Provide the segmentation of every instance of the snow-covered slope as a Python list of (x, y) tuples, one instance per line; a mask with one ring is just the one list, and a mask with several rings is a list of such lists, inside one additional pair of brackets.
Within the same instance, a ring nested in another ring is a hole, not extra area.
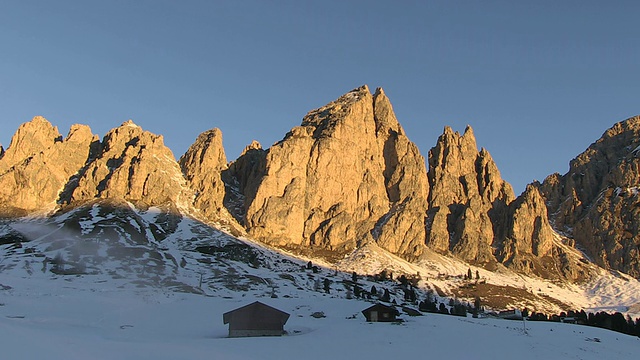
[[(636, 359), (640, 346), (639, 338), (596, 328), (570, 324), (466, 318), (434, 314), (417, 317), (402, 316), (404, 323), (367, 323), (360, 312), (371, 304), (362, 301), (346, 300), (318, 293), (310, 293), (300, 298), (277, 298), (261, 297), (257, 299), (292, 314), (284, 328), (289, 334), (279, 338), (226, 338), (227, 330), (221, 319), (223, 313), (254, 301), (257, 296), (238, 292), (226, 298), (174, 292), (150, 288), (139, 289), (119, 288), (110, 282), (94, 282), (87, 275), (70, 282), (65, 279), (23, 278), (2, 275), (0, 295), (0, 337), (2, 341), (2, 357), (9, 359), (200, 359), (336, 359), (349, 358), (378, 359), (402, 358), (491, 359)], [(316, 318), (309, 316), (316, 311), (324, 311), (326, 318)]]
[[(469, 265), (461, 261), (430, 252), (418, 263), (410, 263), (381, 249), (372, 243), (362, 247), (335, 264), (329, 264), (320, 259), (309, 259), (266, 247), (249, 239), (236, 237), (187, 215), (156, 207), (141, 211), (126, 203), (96, 202), (50, 218), (36, 218), (0, 222), (0, 274), (27, 281), (64, 279), (69, 286), (86, 288), (89, 284), (106, 284), (112, 288), (153, 288), (171, 292), (183, 292), (220, 297), (253, 296), (271, 296), (303, 298), (320, 290), (325, 279), (330, 280), (333, 295), (344, 299), (353, 288), (351, 281), (352, 272), (359, 274), (359, 287), (368, 291), (372, 286), (388, 289), (398, 302), (404, 301), (404, 293), (396, 282), (380, 282), (371, 277), (384, 270), (398, 278), (403, 275), (413, 280), (420, 301), (430, 288), (444, 301), (443, 297), (457, 297), (461, 300), (473, 302), (474, 296), (480, 296), (485, 306), (497, 310), (515, 307), (550, 313), (581, 309), (594, 312), (600, 310), (628, 312), (635, 317), (640, 301), (640, 282), (626, 275), (601, 269), (591, 265), (594, 276), (587, 283), (575, 284), (524, 276), (502, 268), (491, 271)], [(316, 272), (305, 268), (309, 260), (318, 267)], [(471, 269), (472, 279), (463, 278)]]
[[(530, 310), (552, 312), (574, 309), (622, 311), (639, 316), (640, 284), (634, 278), (596, 268), (592, 281), (577, 285), (522, 276), (503, 268), (492, 272), (432, 252), (417, 264), (409, 263), (369, 243), (335, 264), (288, 254), (228, 233), (184, 214), (156, 207), (141, 212), (128, 203), (95, 202), (52, 217), (0, 222), (0, 335), (3, 340), (3, 353), (11, 358), (92, 359), (164, 359), (209, 357), (225, 359), (274, 358), (317, 358), (359, 356), (373, 359), (426, 354), (454, 358), (541, 358), (632, 358), (640, 348), (640, 340), (625, 335), (590, 327), (553, 323), (527, 323), (527, 334), (521, 322), (465, 318), (432, 314), (421, 317), (404, 317), (404, 324), (367, 324), (360, 312), (371, 303), (354, 298), (352, 272), (356, 272), (360, 289), (388, 289), (392, 300), (403, 304), (405, 295), (397, 281), (378, 280), (371, 276), (385, 270), (397, 279), (403, 274), (415, 282), (418, 301), (431, 289), (437, 294), (437, 301), (446, 302), (449, 295), (464, 301), (480, 295), (485, 305), (497, 309), (527, 306)], [(227, 339), (221, 314), (258, 299), (293, 314), (285, 327), (289, 334), (283, 338)], [(309, 316), (312, 312), (323, 311), (328, 317), (317, 319)], [(324, 279), (329, 280), (329, 294), (324, 291)], [(471, 269), (473, 280), (462, 278)], [(309, 260), (316, 268), (306, 268)]]

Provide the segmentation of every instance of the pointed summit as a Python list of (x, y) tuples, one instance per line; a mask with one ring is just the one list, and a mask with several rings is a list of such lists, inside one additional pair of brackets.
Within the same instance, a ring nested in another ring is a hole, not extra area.
[(74, 201), (84, 201), (96, 198), (114, 198), (127, 200), (142, 207), (171, 203), (175, 204), (185, 199), (187, 195), (182, 193), (184, 184), (184, 179), (171, 150), (164, 145), (163, 137), (144, 130), (129, 120), (117, 128), (111, 130), (104, 136), (101, 148), (95, 159), (81, 176), (71, 198)]
[(223, 202), (225, 194), (225, 186), (221, 178), (221, 172), (227, 169), (227, 161), (222, 142), (222, 133), (218, 128), (214, 128), (199, 135), (195, 142), (180, 159), (179, 163), (187, 182), (194, 193), (194, 206), (201, 211), (209, 220), (219, 220), (224, 210)]
[[(428, 190), (424, 161), (416, 146), (407, 139), (396, 119), (390, 103), (380, 88), (373, 97), (366, 85), (348, 92), (329, 104), (311, 111), (303, 118), (301, 126), (293, 128), (282, 141), (278, 142), (266, 152), (264, 161), (254, 163), (264, 171), (254, 191), (246, 194), (246, 206), (245, 226), (252, 235), (274, 245), (322, 250), (327, 249), (342, 251), (352, 249), (360, 242), (377, 239), (382, 246), (393, 252), (413, 254), (421, 251), (424, 241), (424, 226), (392, 216), (404, 214), (396, 205), (412, 211), (426, 211), (425, 199)], [(405, 238), (393, 235), (401, 232), (408, 233)], [(422, 214), (414, 218), (421, 223)]]
[(435, 250), (442, 253), (452, 252), (467, 261), (485, 264), (496, 261), (491, 248), (491, 241), (495, 238), (493, 221), (489, 215), (500, 213), (515, 197), (509, 184), (502, 180), (495, 164), (486, 150), (478, 151), (472, 128), (467, 126), (462, 136), (447, 126), (434, 147), (429, 152), (429, 215), (430, 231), (427, 238), (428, 245)]
[(41, 116), (36, 116), (30, 121), (22, 124), (18, 129), (12, 138), (9, 147), (6, 151), (0, 163), (0, 173), (4, 172), (14, 165), (42, 151), (51, 147), (57, 141), (63, 140), (57, 128), (52, 125), (48, 120)]
[(0, 160), (0, 215), (11, 216), (17, 216), (36, 211), (50, 211), (59, 199), (70, 179), (76, 175), (87, 162), (93, 143), (97, 141), (97, 137), (92, 134), (90, 128), (85, 125), (73, 125), (66, 139), (62, 139), (57, 129), (43, 117), (37, 116), (31, 121), (21, 125), (12, 139), (11, 146)]
[(382, 88), (378, 88), (373, 96), (374, 106), (374, 115), (376, 123), (376, 129), (379, 134), (384, 135), (392, 132), (400, 135), (404, 135), (404, 131), (397, 120), (390, 101), (384, 92)]

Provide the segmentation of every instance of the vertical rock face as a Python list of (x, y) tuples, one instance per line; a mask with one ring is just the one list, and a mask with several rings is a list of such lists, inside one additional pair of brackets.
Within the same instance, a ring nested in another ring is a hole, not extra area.
[(554, 246), (553, 239), (554, 234), (548, 220), (546, 206), (536, 186), (528, 185), (524, 193), (509, 205), (505, 219), (501, 246), (499, 247), (498, 260), (518, 272), (532, 273), (546, 277), (552, 277), (551, 274), (555, 272), (555, 266), (556, 262), (553, 258), (553, 250)]
[(383, 172), (387, 198), (391, 205), (390, 211), (379, 219), (371, 233), (379, 246), (391, 252), (412, 259), (422, 254), (425, 244), (427, 199), (429, 192), (429, 186), (426, 174), (425, 160), (414, 143), (409, 140), (396, 118), (389, 100), (380, 87), (374, 95), (374, 119), (376, 123), (376, 134), (384, 162), (384, 168)]
[(73, 206), (96, 199), (113, 199), (115, 204), (134, 203), (137, 207), (162, 206), (194, 210), (208, 220), (220, 221), (235, 230), (240, 229), (230, 215), (243, 225), (250, 235), (269, 244), (299, 249), (333, 257), (370, 242), (412, 261), (430, 249), (490, 268), (502, 264), (517, 271), (548, 277), (582, 278), (585, 274), (574, 251), (561, 244), (551, 225), (570, 237), (600, 264), (640, 277), (640, 117), (633, 118), (615, 125), (571, 163), (570, 173), (550, 175), (542, 184), (535, 183), (516, 199), (510, 185), (503, 180), (488, 150), (478, 150), (472, 128), (467, 127), (462, 135), (447, 127), (429, 153), (427, 170), (425, 160), (397, 121), (391, 103), (381, 88), (372, 95), (365, 85), (308, 114), (283, 139), (265, 151), (256, 141), (246, 147), (239, 159), (227, 164), (220, 129), (203, 132), (177, 163), (161, 137), (148, 132), (129, 121), (107, 133), (101, 143), (87, 126), (74, 125), (65, 139), (47, 120), (39, 116), (19, 128), (6, 151), (0, 148), (0, 216), (15, 216), (54, 208), (57, 203)]
[(478, 151), (472, 128), (468, 126), (462, 135), (447, 127), (429, 153), (429, 168), (428, 175), (430, 186), (429, 194), (426, 242), (429, 247), (442, 254), (452, 254), (468, 262), (491, 268), (500, 263), (518, 272), (550, 278), (562, 277), (575, 280), (585, 275), (573, 257), (567, 255), (562, 247), (554, 243), (554, 232), (549, 222), (544, 201), (536, 186), (528, 186), (525, 192), (516, 198), (510, 185), (502, 179), (494, 161), (485, 149)]
[(262, 178), (265, 174), (266, 158), (267, 153), (255, 139), (252, 143), (245, 148), (239, 158), (230, 164), (227, 170), (222, 172), (222, 178), (226, 186), (226, 191), (224, 199), (224, 204), (226, 208), (239, 223), (245, 223), (246, 211), (250, 204), (251, 200), (255, 198), (256, 192)]
[(178, 204), (190, 201), (189, 195), (184, 193), (185, 181), (178, 165), (171, 151), (164, 145), (162, 136), (155, 135), (142, 129), (130, 120), (105, 135), (101, 148), (95, 159), (88, 166), (80, 178), (72, 196), (72, 201), (84, 201), (96, 198), (107, 198), (124, 199), (144, 208), (148, 206), (169, 203)]
[(484, 264), (494, 261), (492, 245), (497, 234), (495, 227), (499, 225), (507, 205), (514, 200), (513, 189), (501, 177), (496, 165), (488, 152), (484, 149), (478, 151), (472, 128), (468, 126), (462, 136), (447, 126), (435, 146), (429, 153), (429, 181), (431, 185), (429, 200), (429, 208), (427, 244), (435, 250), (442, 253), (451, 252), (467, 261)]
[(224, 206), (225, 186), (221, 178), (221, 172), (227, 169), (227, 161), (222, 142), (222, 134), (220, 130), (216, 128), (199, 135), (195, 142), (179, 160), (180, 166), (189, 186), (194, 191), (194, 199), (193, 203), (194, 207), (198, 209), (209, 219), (216, 219), (220, 217), (221, 213), (225, 212)]
[(42, 116), (35, 116), (32, 120), (21, 125), (13, 136), (8, 149), (4, 155), (0, 164), (0, 174), (6, 172), (9, 168), (17, 163), (21, 162), (30, 157), (34, 154), (40, 152), (53, 146), (55, 142), (62, 140), (62, 137), (58, 131), (57, 127), (54, 126)]
[(416, 233), (417, 243), (423, 243), (424, 235), (423, 216), (418, 218), (418, 225), (400, 218), (398, 212), (423, 206), (427, 190), (423, 160), (414, 144), (409, 142), (393, 114), (392, 108), (383, 92), (379, 89), (373, 97), (365, 85), (346, 94), (335, 101), (306, 115), (300, 126), (292, 129), (283, 140), (271, 147), (265, 154), (263, 175), (256, 186), (255, 195), (248, 194), (245, 221), (249, 233), (269, 243), (281, 246), (309, 246), (316, 249), (341, 250), (352, 249), (359, 243), (377, 239), (385, 247), (395, 252), (414, 251), (403, 244), (406, 233)]
[(640, 278), (640, 254), (638, 249), (640, 245), (640, 198), (638, 194), (640, 187), (640, 117), (634, 117), (616, 124), (606, 132), (584, 152), (570, 162), (570, 171), (562, 176), (555, 174), (548, 177), (540, 187), (549, 208), (550, 217), (557, 228), (571, 236), (599, 265), (623, 271)]
[(566, 261), (568, 270), (559, 275), (562, 252), (553, 242), (554, 234), (547, 218), (546, 208), (537, 188), (532, 186), (516, 200), (510, 185), (503, 180), (489, 152), (484, 149), (478, 150), (472, 128), (468, 127), (462, 135), (447, 127), (429, 153), (429, 170), (415, 145), (405, 135), (384, 92), (380, 88), (372, 95), (366, 86), (348, 93), (333, 102), (306, 115), (300, 126), (292, 129), (285, 138), (266, 151), (254, 143), (222, 175), (227, 187), (225, 204), (252, 236), (273, 245), (318, 251), (347, 251), (372, 240), (382, 248), (410, 260), (418, 258), (428, 247), (441, 253), (454, 255), (468, 262), (491, 267), (501, 263), (518, 271), (540, 275), (574, 276), (572, 264)]
[(505, 237), (514, 241), (512, 251), (509, 252), (505, 251), (505, 257), (509, 258), (516, 253), (522, 253), (531, 254), (539, 257), (549, 255), (552, 247), (552, 238), (553, 234), (547, 216), (546, 208), (543, 200), (539, 193), (538, 189), (532, 185), (528, 185), (524, 193), (517, 200), (510, 204), (509, 209), (508, 221), (505, 230)]
[(35, 117), (32, 121), (21, 125), (12, 139), (11, 144), (4, 157), (0, 158), (0, 212), (5, 216), (23, 215), (30, 212), (54, 208), (61, 193), (69, 182), (85, 165), (88, 160), (92, 146), (98, 141), (87, 126), (81, 125), (73, 125), (65, 139), (59, 134), (57, 129), (42, 117)]

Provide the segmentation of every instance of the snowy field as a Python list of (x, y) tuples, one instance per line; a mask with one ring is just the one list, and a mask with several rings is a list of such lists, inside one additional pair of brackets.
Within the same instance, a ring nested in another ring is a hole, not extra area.
[[(640, 352), (640, 338), (596, 328), (577, 325), (545, 322), (526, 322), (526, 334), (521, 321), (465, 318), (434, 314), (417, 317), (402, 316), (403, 324), (367, 323), (360, 311), (371, 305), (367, 302), (333, 298), (317, 293), (311, 293), (306, 298), (255, 298), (248, 295), (223, 298), (120, 286), (117, 281), (97, 282), (88, 278), (68, 281), (63, 278), (54, 279), (20, 278), (0, 274), (0, 338), (2, 342), (2, 359), (320, 359), (385, 359), (408, 358), (484, 359), (637, 359)], [(285, 326), (288, 335), (282, 337), (226, 339), (227, 327), (222, 322), (222, 314), (256, 300), (260, 301), (290, 313), (291, 317)], [(309, 315), (317, 311), (325, 312), (326, 318), (317, 319)]]

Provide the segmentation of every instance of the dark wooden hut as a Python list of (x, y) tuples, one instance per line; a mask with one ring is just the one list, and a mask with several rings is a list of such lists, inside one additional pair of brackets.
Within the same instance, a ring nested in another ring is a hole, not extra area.
[(223, 324), (229, 324), (229, 337), (269, 336), (281, 336), (284, 332), (283, 328), (289, 318), (289, 314), (257, 301), (255, 302), (223, 314)]
[(397, 321), (396, 317), (400, 314), (394, 307), (378, 303), (362, 311), (363, 314), (368, 322), (390, 322)]

